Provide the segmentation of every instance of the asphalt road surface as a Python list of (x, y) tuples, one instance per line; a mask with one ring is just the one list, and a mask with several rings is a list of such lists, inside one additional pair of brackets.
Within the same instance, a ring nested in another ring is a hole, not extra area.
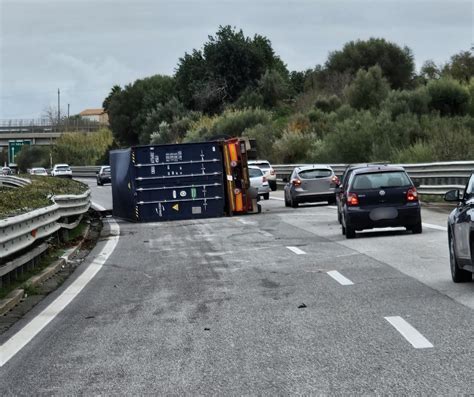
[[(284, 207), (281, 192), (275, 192), (271, 200), (262, 202), (262, 214), (239, 217), (142, 224), (111, 220), (102, 240), (90, 255), (88, 260), (68, 281), (1, 337), (0, 395), (51, 395), (232, 394), (261, 395), (304, 394), (400, 394), (449, 395), (474, 393), (474, 283), (455, 284), (450, 280), (446, 231), (446, 214), (423, 210), (424, 231), (420, 236), (397, 230), (360, 233), (355, 240), (346, 240), (341, 234), (334, 207), (309, 205), (294, 209)], [(93, 198), (97, 205), (107, 209), (111, 208), (110, 187), (95, 187), (92, 182)]]

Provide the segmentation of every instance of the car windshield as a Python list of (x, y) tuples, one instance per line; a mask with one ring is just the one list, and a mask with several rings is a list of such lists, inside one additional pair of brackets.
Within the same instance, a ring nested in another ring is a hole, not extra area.
[(261, 177), (263, 174), (261, 170), (259, 169), (253, 168), (249, 168), (249, 175), (251, 178), (256, 177)]
[(301, 179), (313, 179), (324, 178), (328, 177), (332, 175), (332, 171), (329, 169), (311, 169), (307, 170), (299, 171), (298, 174)]
[(401, 171), (396, 171), (394, 172), (380, 172), (356, 175), (353, 184), (353, 189), (357, 190), (370, 189), (392, 188), (397, 187), (402, 187), (411, 186), (411, 182), (409, 178), (405, 172)]

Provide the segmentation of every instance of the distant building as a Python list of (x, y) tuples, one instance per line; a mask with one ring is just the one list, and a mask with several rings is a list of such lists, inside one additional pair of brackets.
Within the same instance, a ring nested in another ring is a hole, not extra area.
[(86, 109), (79, 113), (79, 114), (82, 118), (87, 119), (91, 121), (96, 122), (103, 124), (108, 124), (108, 114), (101, 108), (97, 109)]

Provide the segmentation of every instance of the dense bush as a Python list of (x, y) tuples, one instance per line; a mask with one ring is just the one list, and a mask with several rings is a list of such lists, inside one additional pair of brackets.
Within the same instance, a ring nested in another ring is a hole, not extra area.
[(51, 148), (48, 146), (34, 146), (24, 145), (16, 158), (16, 162), (18, 167), (21, 172), (26, 172), (29, 168), (40, 167), (49, 168), (50, 164), (50, 152)]
[(87, 133), (77, 132), (64, 134), (59, 138), (57, 139), (56, 144), (53, 148), (53, 163), (66, 163), (77, 166), (96, 164), (97, 160), (103, 157), (105, 152), (107, 151), (112, 144), (113, 140), (111, 131), (107, 129), (102, 129), (98, 131)]
[(389, 85), (386, 79), (382, 75), (382, 70), (378, 65), (370, 68), (366, 71), (362, 69), (358, 71), (353, 83), (345, 89), (345, 95), (347, 96), (348, 102), (353, 108), (360, 109), (364, 109), (377, 108), (380, 104), (387, 96), (389, 92)]
[(457, 81), (450, 79), (431, 80), (428, 84), (427, 89), (428, 93), (431, 97), (429, 105), (432, 110), (437, 111), (443, 116), (447, 116), (464, 115), (468, 113), (470, 98), (469, 91)]

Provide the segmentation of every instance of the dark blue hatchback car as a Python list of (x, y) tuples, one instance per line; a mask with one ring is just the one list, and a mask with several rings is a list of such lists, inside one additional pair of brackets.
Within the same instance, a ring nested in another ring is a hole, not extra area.
[(342, 208), (342, 232), (348, 238), (354, 238), (357, 230), (388, 227), (404, 227), (414, 233), (422, 233), (422, 225), (419, 200), (415, 185), (402, 167), (388, 166), (372, 166), (353, 170), (345, 191), (340, 191)]

